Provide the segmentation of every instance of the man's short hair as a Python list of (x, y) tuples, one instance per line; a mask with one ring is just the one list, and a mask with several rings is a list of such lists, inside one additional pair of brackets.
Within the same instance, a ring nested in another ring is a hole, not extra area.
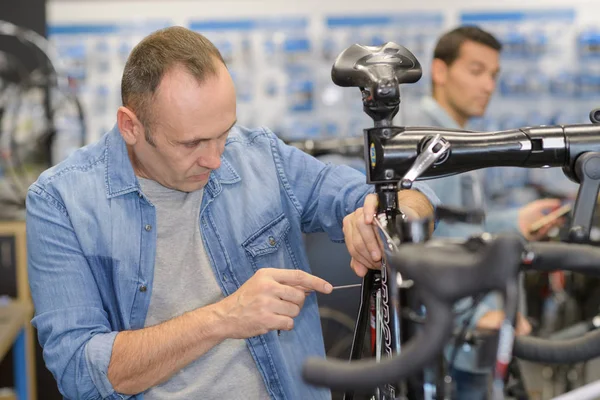
[(450, 31), (441, 36), (436, 45), (433, 55), (434, 59), (439, 59), (445, 62), (446, 65), (450, 65), (459, 57), (461, 45), (467, 41), (472, 41), (484, 45), (500, 52), (502, 48), (502, 44), (491, 34), (475, 26), (461, 26)]
[(225, 63), (218, 49), (203, 35), (180, 26), (175, 26), (156, 31), (143, 39), (140, 43), (135, 46), (128, 58), (124, 70), (121, 85), (121, 95), (123, 105), (131, 109), (136, 115), (145, 128), (146, 134), (146, 139), (150, 144), (154, 144), (151, 133), (153, 122), (152, 101), (161, 80), (167, 71), (178, 65), (185, 67), (188, 72), (200, 82), (203, 82), (206, 78), (217, 74), (217, 62)]

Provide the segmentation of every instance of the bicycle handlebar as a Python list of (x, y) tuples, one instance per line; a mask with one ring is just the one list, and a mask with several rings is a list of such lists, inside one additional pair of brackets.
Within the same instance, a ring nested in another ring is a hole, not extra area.
[[(428, 316), (422, 333), (405, 345), (401, 354), (384, 362), (367, 361), (353, 362), (313, 359), (309, 359), (303, 370), (304, 378), (310, 383), (337, 389), (370, 389), (386, 383), (400, 380), (424, 369), (442, 350), (453, 331), (452, 306), (457, 299), (493, 290), (501, 290), (514, 281), (520, 269), (549, 271), (560, 269), (600, 275), (600, 249), (589, 245), (556, 243), (526, 243), (515, 235), (500, 235), (494, 238), (485, 234), (463, 242), (435, 239), (425, 243), (406, 243), (392, 251), (386, 250), (386, 256), (397, 268), (404, 278), (414, 280), (427, 309)], [(576, 339), (562, 340), (553, 340), (528, 337), (516, 337), (513, 355), (527, 360), (551, 363), (566, 363), (579, 362), (600, 356), (600, 331), (595, 331)]]
[[(600, 331), (593, 331), (576, 338), (558, 340), (544, 339), (533, 337), (520, 337), (515, 340), (514, 355), (530, 361), (548, 363), (573, 363), (582, 362), (600, 356)], [(529, 270), (550, 271), (566, 269), (575, 272), (591, 275), (600, 276), (600, 249), (594, 246), (557, 243), (529, 243), (528, 252), (523, 263), (523, 270)]]
[[(355, 362), (309, 359), (304, 366), (303, 375), (307, 382), (336, 389), (370, 389), (391, 382), (400, 380), (426, 367), (442, 350), (453, 331), (453, 318), (452, 307), (454, 302), (464, 297), (491, 290), (503, 290), (507, 285), (508, 277), (516, 279), (523, 251), (523, 241), (515, 235), (497, 237), (486, 246), (474, 246), (482, 249), (474, 252), (472, 247), (454, 243), (439, 247), (423, 244), (404, 244), (393, 250), (385, 249), (386, 258), (402, 275), (403, 279), (411, 279), (419, 284), (415, 287), (427, 310), (427, 319), (421, 332), (404, 345), (401, 354), (388, 360), (379, 362), (363, 360)], [(423, 246), (428, 247), (425, 252)]]
[(401, 354), (392, 358), (387, 358), (377, 362), (366, 359), (350, 362), (343, 360), (325, 360), (317, 358), (308, 359), (303, 368), (303, 376), (306, 382), (339, 390), (358, 390), (371, 389), (390, 382), (395, 382), (422, 369), (441, 352), (447, 340), (453, 329), (453, 316), (451, 308), (447, 304), (438, 301), (435, 297), (425, 297), (423, 301), (428, 310), (429, 315), (436, 322), (431, 324), (426, 323), (422, 332), (409, 342), (403, 345)]
[(579, 124), (577, 125), (541, 126), (493, 132), (476, 132), (464, 130), (428, 127), (395, 127), (371, 128), (367, 130), (366, 146), (370, 149), (368, 160), (368, 173), (369, 183), (378, 183), (399, 179), (412, 164), (416, 156), (421, 152), (428, 140), (436, 135), (440, 135), (451, 144), (451, 148), (435, 165), (422, 175), (419, 179), (428, 179), (446, 176), (483, 168), (507, 166), (531, 168), (546, 167), (562, 167), (570, 179), (579, 182), (575, 168), (575, 161), (582, 154), (588, 152), (600, 152), (600, 124)]

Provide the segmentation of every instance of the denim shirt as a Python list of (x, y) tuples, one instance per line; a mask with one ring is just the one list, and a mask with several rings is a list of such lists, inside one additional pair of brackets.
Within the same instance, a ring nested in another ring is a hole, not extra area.
[[(113, 343), (118, 332), (143, 328), (152, 290), (156, 242), (156, 213), (153, 205), (141, 191), (119, 131), (116, 127), (98, 142), (80, 149), (64, 162), (44, 172), (30, 188), (27, 199), (28, 270), (35, 311), (32, 323), (37, 329), (47, 367), (53, 374), (63, 395), (71, 399), (143, 399), (143, 394), (129, 396), (115, 392), (107, 376)], [(227, 140), (220, 168), (212, 172), (205, 189), (198, 221), (204, 243), (218, 283), (224, 295), (231, 295), (260, 268), (272, 267), (310, 271), (302, 240), (302, 233), (326, 232), (331, 240), (343, 242), (342, 219), (362, 205), (366, 195), (372, 191), (363, 174), (349, 167), (325, 164), (282, 142), (266, 129), (251, 130), (235, 127)], [(301, 377), (302, 365), (307, 356), (325, 357), (316, 295), (309, 295), (292, 331), (272, 332), (247, 339), (247, 345), (263, 378), (268, 392), (273, 399), (330, 399), (330, 391), (305, 384)], [(435, 205), (438, 199), (425, 185), (418, 185)]]

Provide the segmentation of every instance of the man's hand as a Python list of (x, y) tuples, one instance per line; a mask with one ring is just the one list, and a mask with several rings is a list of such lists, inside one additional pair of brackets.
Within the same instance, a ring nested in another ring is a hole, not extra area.
[[(477, 323), (477, 328), (483, 329), (494, 330), (498, 330), (501, 326), (505, 318), (504, 312), (500, 310), (494, 310), (488, 312), (481, 317)], [(530, 324), (527, 320), (521, 313), (517, 313), (517, 322), (515, 330), (516, 336), (527, 335), (531, 333), (532, 328)]]
[[(352, 258), (350, 266), (359, 277), (363, 277), (367, 273), (368, 269), (379, 269), (382, 255), (382, 247), (376, 227), (373, 223), (373, 218), (377, 211), (378, 200), (377, 195), (371, 194), (366, 197), (363, 207), (359, 208), (354, 212), (346, 216), (343, 221), (343, 229), (346, 245)], [(423, 218), (432, 214), (433, 207), (428, 200), (421, 192), (414, 190), (403, 190), (398, 193), (398, 198), (399, 206), (403, 213), (410, 219), (414, 219)]]
[(521, 233), (527, 240), (538, 240), (546, 236), (551, 229), (564, 223), (564, 218), (560, 218), (546, 225), (534, 233), (529, 232), (532, 224), (540, 219), (550, 212), (560, 207), (562, 202), (558, 199), (541, 199), (532, 202), (524, 206), (519, 210), (518, 217), (518, 226)]
[(327, 294), (332, 292), (332, 285), (322, 279), (300, 270), (295, 270), (264, 268), (258, 271), (234, 293), (218, 303), (218, 311), (223, 321), (223, 327), (228, 337), (242, 339), (264, 334), (272, 330), (291, 330), (294, 325), (294, 318), (299, 314), (306, 296), (306, 292), (313, 291)]

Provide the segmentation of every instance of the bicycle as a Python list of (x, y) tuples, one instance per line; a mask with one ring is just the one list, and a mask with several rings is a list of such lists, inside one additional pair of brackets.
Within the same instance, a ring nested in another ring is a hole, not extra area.
[[(513, 337), (511, 319), (516, 313), (516, 279), (520, 270), (545, 270), (566, 269), (582, 273), (598, 274), (598, 264), (600, 260), (600, 249), (586, 244), (562, 243), (558, 245), (545, 243), (528, 243), (514, 235), (499, 235), (495, 237), (484, 234), (464, 241), (456, 241), (445, 239), (433, 239), (425, 243), (415, 243), (385, 247), (386, 256), (404, 274), (412, 279), (419, 288), (427, 307), (428, 317), (424, 324), (421, 335), (413, 339), (398, 356), (378, 363), (365, 360), (348, 363), (319, 360), (308, 360), (304, 370), (304, 375), (308, 382), (325, 385), (334, 388), (371, 389), (386, 382), (405, 378), (418, 371), (435, 359), (453, 332), (453, 324), (451, 313), (453, 303), (462, 296), (474, 295), (482, 291), (501, 290), (510, 306), (506, 308), (508, 318), (499, 333), (499, 352), (501, 356), (496, 369), (504, 373)], [(546, 362), (578, 362), (600, 354), (600, 334), (588, 334), (576, 341), (585, 347), (578, 349), (568, 342), (558, 342), (534, 338), (516, 338), (514, 354), (529, 359)], [(503, 398), (502, 376), (499, 372), (496, 382), (496, 398)]]
[[(406, 221), (397, 208), (397, 189), (410, 188), (414, 180), (439, 177), (493, 166), (542, 167), (562, 167), (567, 176), (581, 184), (574, 210), (569, 237), (569, 242), (582, 244), (588, 240), (600, 178), (600, 110), (590, 113), (591, 124), (525, 128), (496, 132), (485, 132), (423, 127), (394, 127), (391, 122), (400, 105), (400, 84), (417, 82), (421, 75), (420, 64), (410, 51), (392, 42), (381, 46), (353, 45), (339, 55), (332, 68), (332, 79), (338, 86), (357, 87), (361, 90), (364, 110), (374, 120), (374, 127), (364, 130), (364, 154), (368, 183), (374, 185), (379, 199), (377, 219), (382, 240), (387, 246), (381, 272), (370, 272), (363, 280), (360, 310), (356, 324), (351, 363), (345, 367), (338, 363), (310, 361), (305, 370), (307, 381), (341, 389), (374, 389), (375, 398), (423, 398), (424, 392), (421, 382), (414, 380), (414, 374), (419, 374), (435, 360), (439, 361), (443, 346), (453, 333), (450, 303), (486, 290), (497, 290), (504, 293), (507, 304), (507, 319), (501, 330), (495, 377), (496, 391), (503, 386), (513, 341), (509, 327), (516, 315), (516, 275), (522, 260), (513, 259), (502, 261), (510, 267), (497, 267), (505, 274), (493, 273), (503, 285), (495, 285), (487, 281), (487, 286), (470, 280), (466, 283), (455, 280), (461, 270), (457, 267), (441, 271), (456, 291), (435, 284), (425, 274), (406, 268), (399, 257), (404, 247), (426, 246), (428, 228), (432, 220)], [(516, 338), (515, 354), (538, 362), (573, 362), (586, 359), (583, 354), (564, 350), (564, 342), (550, 342), (532, 338)], [(369, 312), (375, 315), (374, 353), (378, 365), (360, 361)], [(414, 167), (427, 158), (427, 149), (449, 145), (424, 168)], [(383, 314), (366, 307), (379, 290)], [(436, 398), (448, 398), (448, 386), (444, 380), (438, 379)], [(426, 306), (426, 319), (421, 327), (423, 316), (413, 309), (414, 304)], [(462, 269), (480, 273), (481, 267), (465, 261)], [(519, 244), (505, 244), (510, 251), (520, 252)], [(392, 360), (383, 360), (379, 348)], [(364, 376), (354, 362), (366, 369)], [(538, 353), (539, 348), (549, 350), (547, 354)], [(351, 399), (354, 392), (348, 391), (345, 398)], [(585, 339), (597, 346), (599, 340)], [(462, 217), (472, 216), (463, 210)], [(384, 338), (376, 329), (380, 325)], [(401, 275), (397, 275), (396, 267), (400, 267)], [(437, 333), (432, 330), (432, 326), (440, 329)], [(439, 257), (438, 261), (443, 265), (445, 260)], [(344, 378), (342, 370), (350, 374)], [(505, 253), (508, 258), (517, 255)], [(500, 263), (490, 260), (493, 266)]]
[(82, 105), (71, 87), (69, 78), (55, 49), (47, 39), (31, 30), (20, 27), (9, 22), (0, 20), (0, 36), (12, 37), (31, 49), (37, 60), (38, 68), (31, 72), (27, 71), (16, 57), (7, 57), (0, 73), (0, 113), (0, 166), (4, 173), (7, 184), (3, 189), (6, 198), (1, 198), (0, 202), (22, 209), (24, 208), (27, 189), (43, 169), (51, 167), (57, 161), (52, 151), (53, 144), (63, 133), (58, 125), (61, 114), (72, 114), (80, 134), (77, 138), (77, 143), (70, 143), (74, 147), (82, 147), (85, 143), (85, 117)]

